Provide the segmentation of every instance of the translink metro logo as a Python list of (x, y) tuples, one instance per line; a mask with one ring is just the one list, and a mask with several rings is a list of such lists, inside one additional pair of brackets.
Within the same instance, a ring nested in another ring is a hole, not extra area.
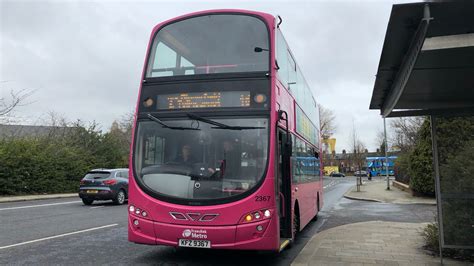
[(185, 229), (182, 234), (183, 237), (188, 238), (188, 237), (200, 239), (207, 239), (207, 231), (202, 229), (195, 230), (193, 229)]

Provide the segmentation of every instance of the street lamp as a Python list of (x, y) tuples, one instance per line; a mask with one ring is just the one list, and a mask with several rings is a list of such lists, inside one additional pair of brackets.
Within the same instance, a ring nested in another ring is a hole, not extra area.
[(388, 157), (387, 153), (388, 147), (387, 141), (386, 124), (386, 119), (384, 116), (383, 120), (384, 124), (384, 138), (385, 146), (384, 144), (385, 156), (385, 168), (386, 172), (387, 186), (387, 190), (390, 190), (389, 178), (388, 165)]

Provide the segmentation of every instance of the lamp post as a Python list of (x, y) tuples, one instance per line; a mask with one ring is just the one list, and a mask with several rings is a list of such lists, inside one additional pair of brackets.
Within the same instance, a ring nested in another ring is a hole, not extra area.
[(388, 148), (387, 141), (386, 124), (386, 119), (384, 116), (383, 120), (384, 124), (384, 138), (385, 146), (384, 144), (385, 156), (385, 168), (386, 172), (387, 186), (387, 190), (390, 190), (389, 178), (388, 165), (388, 157), (387, 152)]

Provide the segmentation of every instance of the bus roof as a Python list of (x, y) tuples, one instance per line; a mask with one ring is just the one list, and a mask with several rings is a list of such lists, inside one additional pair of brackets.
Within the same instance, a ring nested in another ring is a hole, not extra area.
[(214, 9), (212, 10), (206, 10), (190, 13), (173, 18), (167, 20), (158, 24), (153, 28), (152, 35), (153, 36), (156, 32), (158, 30), (164, 25), (168, 24), (172, 22), (182, 20), (187, 18), (205, 15), (212, 14), (227, 13), (244, 14), (256, 16), (263, 18), (267, 23), (274, 20), (274, 16), (270, 14), (262, 12), (248, 10), (238, 9)]

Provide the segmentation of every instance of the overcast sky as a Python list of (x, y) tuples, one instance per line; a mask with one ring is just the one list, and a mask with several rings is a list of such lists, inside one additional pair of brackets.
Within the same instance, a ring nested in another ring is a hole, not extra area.
[(283, 17), (282, 30), (294, 55), (314, 93), (318, 102), (335, 112), (337, 128), (337, 151), (350, 148), (352, 127), (355, 126), (359, 138), (372, 152), (377, 147), (376, 134), (383, 129), (383, 122), (378, 111), (368, 111), (369, 104), (392, 4), (403, 1), (257, 1), (152, 1), (12, 1), (0, 0), (0, 83), (1, 97), (7, 97), (11, 89), (16, 90), (28, 89), (35, 91), (28, 99), (30, 103), (16, 110), (17, 123), (28, 124), (41, 124), (48, 117), (47, 112), (55, 112), (71, 120), (96, 121), (101, 124), (103, 130), (108, 130), (112, 122), (134, 109), (148, 40), (152, 28), (161, 21), (194, 11), (222, 8), (236, 8), (262, 11)]

